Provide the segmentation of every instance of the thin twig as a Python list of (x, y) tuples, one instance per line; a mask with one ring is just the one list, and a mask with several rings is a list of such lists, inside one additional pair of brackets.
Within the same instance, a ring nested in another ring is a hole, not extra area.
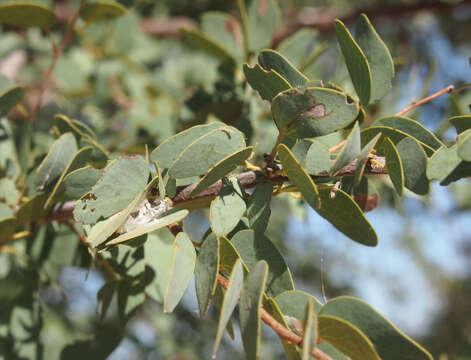
[(52, 79), (52, 75), (58, 60), (67, 45), (71, 39), (74, 33), (74, 27), (79, 15), (79, 10), (81, 6), (85, 3), (85, 0), (82, 0), (79, 7), (72, 17), (69, 24), (68, 29), (61, 42), (55, 49), (53, 46), (53, 57), (50, 65), (44, 77), (41, 89), (36, 103), (31, 113), (30, 121), (33, 123), (35, 120), (41, 106), (42, 100), (44, 95), (46, 91), (49, 87)]
[[(259, 308), (260, 317), (265, 324), (271, 328), (284, 340), (292, 343), (297, 345), (301, 348), (303, 339), (288, 329), (269, 314), (263, 307)], [(312, 350), (310, 354), (314, 357), (319, 360), (332, 360), (331, 357), (326, 354), (322, 351), (316, 347)], [(228, 285), (228, 280), (220, 274), (218, 274), (218, 281), (221, 286), (227, 289)]]
[(414, 109), (442, 95), (447, 93), (451, 93), (454, 89), (454, 85), (449, 85), (449, 86), (421, 100), (412, 103), (408, 106), (402, 110), (397, 113), (396, 112), (396, 116), (402, 116)]

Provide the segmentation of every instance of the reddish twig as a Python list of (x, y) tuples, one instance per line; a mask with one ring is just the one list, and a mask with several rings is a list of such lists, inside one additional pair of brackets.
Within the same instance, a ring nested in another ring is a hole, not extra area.
[(68, 29), (61, 42), (57, 48), (55, 49), (51, 63), (44, 77), (42, 86), (39, 93), (37, 101), (31, 113), (30, 120), (32, 122), (34, 122), (37, 115), (41, 106), (42, 100), (44, 95), (50, 84), (52, 80), (52, 75), (58, 60), (67, 45), (71, 39), (74, 33), (74, 27), (79, 15), (79, 10), (81, 6), (85, 3), (85, 0), (82, 0), (79, 7), (72, 17), (69, 24)]
[(447, 93), (451, 93), (454, 89), (454, 85), (449, 85), (449, 86), (421, 100), (414, 102), (413, 102), (408, 106), (402, 110), (397, 113), (396, 112), (396, 116), (402, 116), (414, 109), (442, 95)]
[[(260, 317), (265, 324), (271, 328), (284, 340), (292, 343), (297, 345), (301, 348), (303, 339), (288, 329), (269, 314), (263, 307), (259, 308)], [(326, 354), (318, 348), (314, 348), (310, 354), (315, 358), (319, 360), (332, 360), (331, 357)], [(228, 281), (225, 277), (218, 273), (218, 283), (227, 290), (228, 285)]]

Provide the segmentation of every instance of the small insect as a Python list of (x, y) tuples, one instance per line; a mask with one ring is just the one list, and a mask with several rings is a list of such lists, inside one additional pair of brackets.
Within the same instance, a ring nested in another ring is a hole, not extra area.
[(123, 225), (117, 230), (117, 233), (121, 234), (129, 232), (142, 226), (143, 225), (151, 225), (155, 222), (167, 211), (171, 208), (170, 202), (166, 199), (155, 198), (149, 201), (147, 197), (143, 197), (145, 198), (139, 202), (130, 214)]
[(330, 198), (333, 199), (336, 197), (336, 192), (340, 190), (341, 188), (341, 186), (342, 184), (340, 180), (336, 182), (334, 186), (331, 190), (330, 194)]

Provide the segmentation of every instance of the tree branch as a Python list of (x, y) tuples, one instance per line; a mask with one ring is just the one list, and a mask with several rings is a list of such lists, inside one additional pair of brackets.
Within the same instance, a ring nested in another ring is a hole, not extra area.
[(449, 86), (425, 98), (415, 102), (413, 102), (408, 106), (402, 110), (397, 113), (396, 112), (396, 116), (402, 116), (409, 112), (410, 111), (428, 102), (444, 94), (453, 92), (454, 88), (454, 86), (453, 85), (449, 85)]
[[(285, 327), (269, 314), (263, 307), (259, 308), (260, 317), (265, 324), (271, 328), (284, 340), (295, 344), (301, 348), (303, 339)], [(318, 348), (314, 348), (310, 354), (314, 357), (319, 360), (332, 360), (331, 357), (326, 354)], [(228, 281), (225, 277), (218, 273), (218, 283), (227, 290), (228, 285)]]
[[(190, 195), (191, 191), (196, 187), (196, 183), (179, 189), (176, 195), (172, 200), (174, 205), (180, 207), (184, 207), (186, 203), (204, 201), (209, 201), (213, 199), (218, 195), (222, 188), (222, 180), (219, 180), (197, 195), (192, 197)], [(280, 175), (269, 177), (258, 171), (247, 171), (237, 175), (237, 179), (241, 184), (243, 188), (248, 189), (255, 187), (257, 184), (269, 181), (279, 184), (289, 181), (288, 177)], [(61, 222), (69, 220), (73, 217), (73, 211), (75, 204), (74, 200), (73, 201), (57, 204), (46, 218), (42, 222), (60, 221)], [(385, 164), (385, 158), (374, 155), (367, 159), (365, 174), (370, 175), (381, 175), (388, 174), (387, 168), (376, 164)], [(351, 176), (355, 174), (357, 164), (357, 160), (354, 161), (342, 168), (336, 176), (338, 177)], [(314, 180), (329, 177), (328, 172), (323, 172), (319, 174), (311, 176)]]

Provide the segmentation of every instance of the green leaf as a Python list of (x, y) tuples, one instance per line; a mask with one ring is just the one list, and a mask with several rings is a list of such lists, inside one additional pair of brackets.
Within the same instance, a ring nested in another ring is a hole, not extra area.
[(220, 317), (218, 323), (217, 332), (212, 352), (214, 358), (217, 351), (224, 331), (238, 302), (238, 300), (242, 288), (244, 275), (243, 271), (243, 267), (241, 261), (237, 260), (234, 266), (229, 279), (228, 285), (222, 304)]
[(185, 209), (173, 209), (166, 212), (157, 218), (153, 218), (150, 222), (140, 225), (133, 229), (129, 231), (122, 234), (106, 243), (107, 246), (117, 245), (123, 243), (140, 236), (154, 231), (175, 223), (182, 221), (189, 213), (189, 211)]
[(292, 87), (301, 86), (305, 85), (309, 80), (308, 78), (297, 69), (282, 55), (274, 50), (268, 49), (260, 52), (258, 59), (259, 64), (267, 71), (274, 70), (278, 74), (284, 78)]
[[(284, 318), (280, 308), (275, 300), (271, 297), (267, 297), (263, 302), (263, 306), (266, 311), (276, 320), (284, 326), (284, 327), (290, 329)], [(280, 341), (281, 341), (286, 354), (287, 360), (301, 360), (298, 350), (297, 346), (290, 342), (286, 341), (279, 335)]]
[(253, 148), (252, 146), (243, 149), (227, 156), (214, 165), (209, 171), (198, 183), (191, 191), (190, 196), (194, 196), (198, 194), (214, 183), (228, 174), (234, 170), (240, 165), (244, 163), (250, 156), (252, 154)]
[(305, 292), (298, 290), (291, 290), (283, 292), (277, 295), (274, 299), (278, 305), (283, 314), (302, 320), (305, 316), (305, 310), (307, 306), (307, 302), (311, 299), (313, 306), (313, 310), (316, 314), (321, 310), (322, 306), (321, 302), (311, 295)]
[[(18, 86), (14, 85), (10, 79), (4, 75), (0, 73), (0, 118), (8, 114), (8, 113), (16, 104), (20, 102), (23, 97), (24, 93), (23, 87)], [(1, 10), (0, 11), (0, 19), (1, 17)], [(1, 3), (0, 7), (1, 8)]]
[(377, 353), (373, 344), (363, 332), (354, 325), (338, 317), (327, 315), (319, 315), (318, 317), (319, 337), (328, 342), (348, 356), (353, 360), (381, 360)]
[(370, 101), (373, 84), (371, 70), (366, 57), (362, 50), (353, 38), (349, 31), (341, 21), (337, 19), (334, 22), (334, 26), (336, 34), (343, 56), (344, 56), (347, 68), (354, 87), (363, 105), (368, 105)]
[(31, 0), (27, 1), (3, 0), (0, 4), (0, 22), (13, 26), (24, 27), (39, 27), (45, 29), (49, 29), (52, 25), (54, 21), (54, 13), (52, 7), (52, 1), (48, 0)]
[(386, 138), (384, 144), (385, 149), (386, 165), (387, 166), (389, 175), (395, 189), (399, 196), (402, 196), (405, 181), (404, 178), (404, 171), (400, 155), (396, 147), (392, 141), (388, 138)]
[(238, 231), (232, 238), (232, 243), (237, 250), (245, 265), (252, 271), (257, 263), (262, 260), (266, 261), (269, 267), (266, 292), (268, 296), (274, 296), (285, 291), (294, 289), (294, 285), (291, 273), (284, 260), (281, 254), (271, 240), (262, 234), (257, 234), (252, 229)]
[(193, 276), (196, 259), (196, 253), (193, 244), (187, 234), (181, 232), (175, 237), (173, 257), (170, 276), (164, 300), (164, 312), (167, 313), (172, 312), (183, 296)]
[(186, 148), (199, 138), (211, 132), (211, 131), (226, 126), (222, 123), (217, 122), (209, 124), (194, 126), (179, 133), (165, 140), (155, 149), (151, 152), (151, 161), (157, 161), (160, 167), (167, 169), (170, 167), (180, 154)]
[(274, 0), (253, 0), (250, 4), (247, 10), (248, 45), (248, 49), (255, 51), (264, 48), (269, 47), (273, 36), (281, 21), (281, 14), (277, 2)]
[(257, 233), (263, 234), (266, 230), (271, 212), (270, 205), (273, 189), (273, 184), (270, 182), (265, 182), (267, 183), (258, 184), (251, 196), (248, 202), (247, 211), (247, 215), (249, 222), (249, 226)]
[(184, 178), (206, 174), (208, 170), (226, 157), (245, 148), (246, 146), (243, 133), (232, 127), (223, 125), (198, 138), (185, 148), (181, 150), (178, 156), (169, 168), (169, 175), (174, 178)]
[(74, 211), (74, 216), (77, 221), (87, 224), (94, 223), (103, 217), (105, 218), (127, 207), (143, 190), (146, 186), (150, 171), (149, 167), (145, 160), (139, 156), (134, 157), (124, 157), (111, 161), (104, 170), (104, 175), (96, 184), (93, 188), (89, 196), (77, 202)]
[(201, 31), (230, 54), (232, 57), (239, 58), (241, 57), (241, 48), (240, 48), (236, 38), (235, 33), (238, 24), (235, 18), (228, 14), (223, 12), (213, 11), (207, 11), (201, 17)]
[(188, 30), (181, 28), (180, 32), (185, 40), (192, 44), (196, 46), (207, 53), (214, 56), (218, 58), (223, 62), (232, 63), (233, 61), (232, 55), (230, 51), (218, 43), (202, 32), (198, 30)]
[(36, 171), (35, 181), (35, 185), (38, 189), (42, 190), (48, 187), (57, 180), (66, 169), (69, 163), (75, 155), (78, 149), (76, 141), (72, 133), (67, 133), (63, 135), (53, 143), (46, 157), (45, 157)]
[(305, 167), (306, 163), (306, 159), (307, 153), (311, 145), (313, 144), (314, 140), (310, 139), (301, 139), (303, 140), (298, 140), (295, 145), (291, 148), (291, 151), (300, 164)]
[(56, 114), (54, 118), (55, 123), (61, 133), (72, 132), (75, 136), (78, 142), (82, 137), (88, 137), (92, 139), (96, 139), (96, 135), (90, 127), (79, 121), (71, 119), (66, 116), (62, 114)]
[(357, 121), (352, 130), (348, 136), (346, 142), (341, 151), (337, 156), (330, 170), (330, 174), (335, 175), (345, 166), (357, 158), (357, 157), (361, 151), (361, 147), (360, 130)]
[[(221, 314), (221, 310), (224, 297), (225, 293), (225, 291), (221, 285), (217, 284), (215, 293), (213, 297), (213, 301), (216, 308), (219, 312), (219, 317)], [(233, 340), (235, 339), (235, 335), (233, 327), (233, 324), (231, 319), (230, 318), (226, 326), (226, 330), (228, 334), (231, 338)]]
[(211, 202), (210, 211), (210, 218), (211, 228), (215, 234), (219, 236), (226, 235), (236, 227), (246, 210), (245, 191), (240, 186), (240, 185), (235, 177), (231, 179), (231, 184), (225, 184), (216, 198)]
[(313, 140), (306, 154), (305, 161), (305, 168), (308, 173), (313, 175), (317, 175), (324, 172), (328, 172), (331, 168), (332, 164), (328, 147), (321, 142), (316, 140)]
[(35, 222), (37, 221), (47, 214), (47, 212), (44, 208), (45, 201), (47, 200), (48, 194), (42, 194), (34, 197), (23, 204), (20, 207), (16, 214), (16, 217), (21, 224), (25, 224)]
[(53, 203), (66, 175), (72, 171), (84, 167), (88, 161), (90, 161), (93, 148), (91, 147), (85, 147), (77, 151), (77, 152), (69, 162), (59, 178), (50, 194), (48, 199), (43, 207), (47, 208)]
[[(220, 270), (224, 271), (229, 274), (232, 271), (235, 264), (238, 259), (242, 259), (239, 253), (231, 241), (226, 238), (227, 237), (221, 236), (223, 237), (219, 237), (220, 245)], [(244, 269), (248, 272), (249, 270), (243, 262)]]
[(259, 93), (263, 100), (267, 100), (271, 102), (277, 94), (290, 88), (290, 84), (279, 74), (273, 70), (268, 71), (262, 68), (259, 64), (255, 64), (253, 68), (244, 63), (243, 68), (244, 74), (247, 80), (251, 87)]
[(319, 33), (318, 31), (310, 28), (302, 28), (289, 37), (283, 40), (278, 47), (278, 51), (291, 61), (296, 67), (301, 67), (305, 66), (306, 60), (310, 59), (313, 52), (316, 47), (317, 42)]
[(396, 147), (402, 163), (404, 174), (404, 186), (418, 195), (426, 195), (429, 191), (429, 182), (426, 175), (427, 163), (427, 155), (417, 141), (409, 137), (407, 137), (397, 143)]
[(471, 130), (462, 134), (466, 136), (459, 136), (458, 139), (458, 156), (460, 156), (463, 160), (467, 161), (471, 161)]
[(308, 298), (306, 306), (304, 321), (302, 349), (302, 360), (310, 360), (310, 353), (316, 345), (317, 335), (318, 330), (317, 327), (317, 318), (314, 312), (312, 299)]
[(371, 341), (374, 345), (379, 357), (383, 360), (392, 360), (396, 359), (413, 360), (433, 360), (432, 356), (423, 348), (402, 332), (389, 321), (368, 304), (362, 300), (346, 296), (331, 299), (322, 309), (319, 314), (334, 316), (345, 320), (354, 325), (364, 333)]
[(293, 154), (285, 144), (279, 144), (277, 150), (279, 158), (283, 166), (283, 170), (289, 178), (296, 186), (303, 196), (306, 201), (313, 209), (317, 210), (321, 206), (321, 202), (318, 190), (313, 180), (306, 171), (296, 159)]
[(433, 156), (429, 159), (427, 167), (427, 177), (431, 180), (439, 180), (441, 185), (447, 185), (454, 181), (458, 180), (465, 177), (471, 176), (471, 163), (463, 161), (458, 154), (458, 143), (449, 148), (445, 147), (445, 146), (437, 150)]
[(201, 319), (205, 316), (209, 307), (211, 296), (213, 296), (216, 290), (217, 280), (217, 276), (219, 272), (220, 257), (219, 254), (219, 241), (217, 237), (213, 236), (209, 236), (203, 243), (199, 251), (195, 269), (195, 286)]
[(305, 138), (321, 136), (334, 132), (347, 126), (353, 122), (359, 112), (357, 104), (348, 100), (345, 94), (334, 90), (323, 88), (311, 87), (304, 90), (296, 89), (291, 89), (281, 92), (273, 99), (271, 108), (274, 120), (277, 126), (280, 131), (285, 131), (287, 136), (299, 138)]
[(435, 150), (444, 145), (436, 136), (417, 121), (406, 117), (396, 116), (389, 116), (380, 119), (374, 122), (372, 126), (384, 126), (396, 129), (408, 134), (413, 137), (420, 142), (427, 145), (431, 148)]
[(366, 218), (358, 205), (349, 195), (342, 190), (335, 191), (335, 197), (331, 197), (331, 193), (332, 187), (319, 187), (319, 195), (322, 205), (320, 209), (316, 210), (318, 213), (340, 231), (353, 240), (367, 246), (376, 246), (378, 241), (376, 232), (372, 226)]
[(366, 57), (371, 73), (371, 94), (370, 103), (382, 99), (391, 89), (391, 82), (394, 75), (394, 64), (390, 53), (386, 45), (374, 28), (365, 14), (362, 14), (356, 26), (355, 39)]
[(240, 324), (242, 341), (247, 359), (258, 359), (259, 355), (261, 331), (260, 315), (259, 310), (261, 306), (264, 291), (267, 280), (268, 268), (268, 264), (263, 260), (256, 263), (247, 277), (242, 289), (240, 298), (239, 313)]
[(357, 158), (358, 162), (357, 166), (355, 170), (354, 183), (357, 187), (361, 181), (363, 177), (364, 170), (369, 156), (371, 152), (376, 145), (380, 138), (382, 134), (380, 133), (379, 133), (364, 146), (361, 151)]
[[(376, 152), (378, 156), (384, 156), (384, 140), (387, 136), (397, 147), (398, 142), (407, 137), (412, 138), (410, 135), (400, 130), (385, 126), (371, 126), (361, 131), (361, 135), (362, 145), (363, 146), (373, 139), (380, 132), (382, 135), (377, 144), (376, 148)], [(418, 142), (430, 157), (434, 153), (434, 149), (418, 140)]]
[(458, 133), (459, 134), (471, 128), (471, 115), (462, 115), (460, 116), (454, 116), (448, 119), (449, 122), (454, 126)]
[(126, 7), (116, 1), (110, 0), (88, 0), (85, 4), (80, 7), (79, 12), (80, 17), (85, 21), (90, 23), (113, 19), (125, 15), (127, 11)]
[(3, 243), (2, 244), (9, 239), (14, 232), (16, 228), (18, 225), (18, 220), (14, 217), (6, 217), (2, 219), (0, 219), (0, 243)]
[(146, 286), (145, 293), (159, 303), (163, 303), (169, 281), (172, 266), (174, 250), (174, 237), (167, 228), (163, 228), (148, 234), (148, 240), (143, 244), (144, 249), (146, 268), (146, 277), (148, 281), (148, 285)]
[(374, 210), (379, 204), (380, 200), (379, 193), (374, 184), (368, 177), (363, 177), (359, 184), (353, 188), (353, 197), (354, 201), (358, 204), (361, 210), (365, 212)]
[(89, 166), (85, 166), (85, 167), (77, 169), (68, 173), (63, 180), (61, 188), (68, 200), (69, 199), (78, 199), (90, 191), (91, 189), (103, 175), (103, 171)]

